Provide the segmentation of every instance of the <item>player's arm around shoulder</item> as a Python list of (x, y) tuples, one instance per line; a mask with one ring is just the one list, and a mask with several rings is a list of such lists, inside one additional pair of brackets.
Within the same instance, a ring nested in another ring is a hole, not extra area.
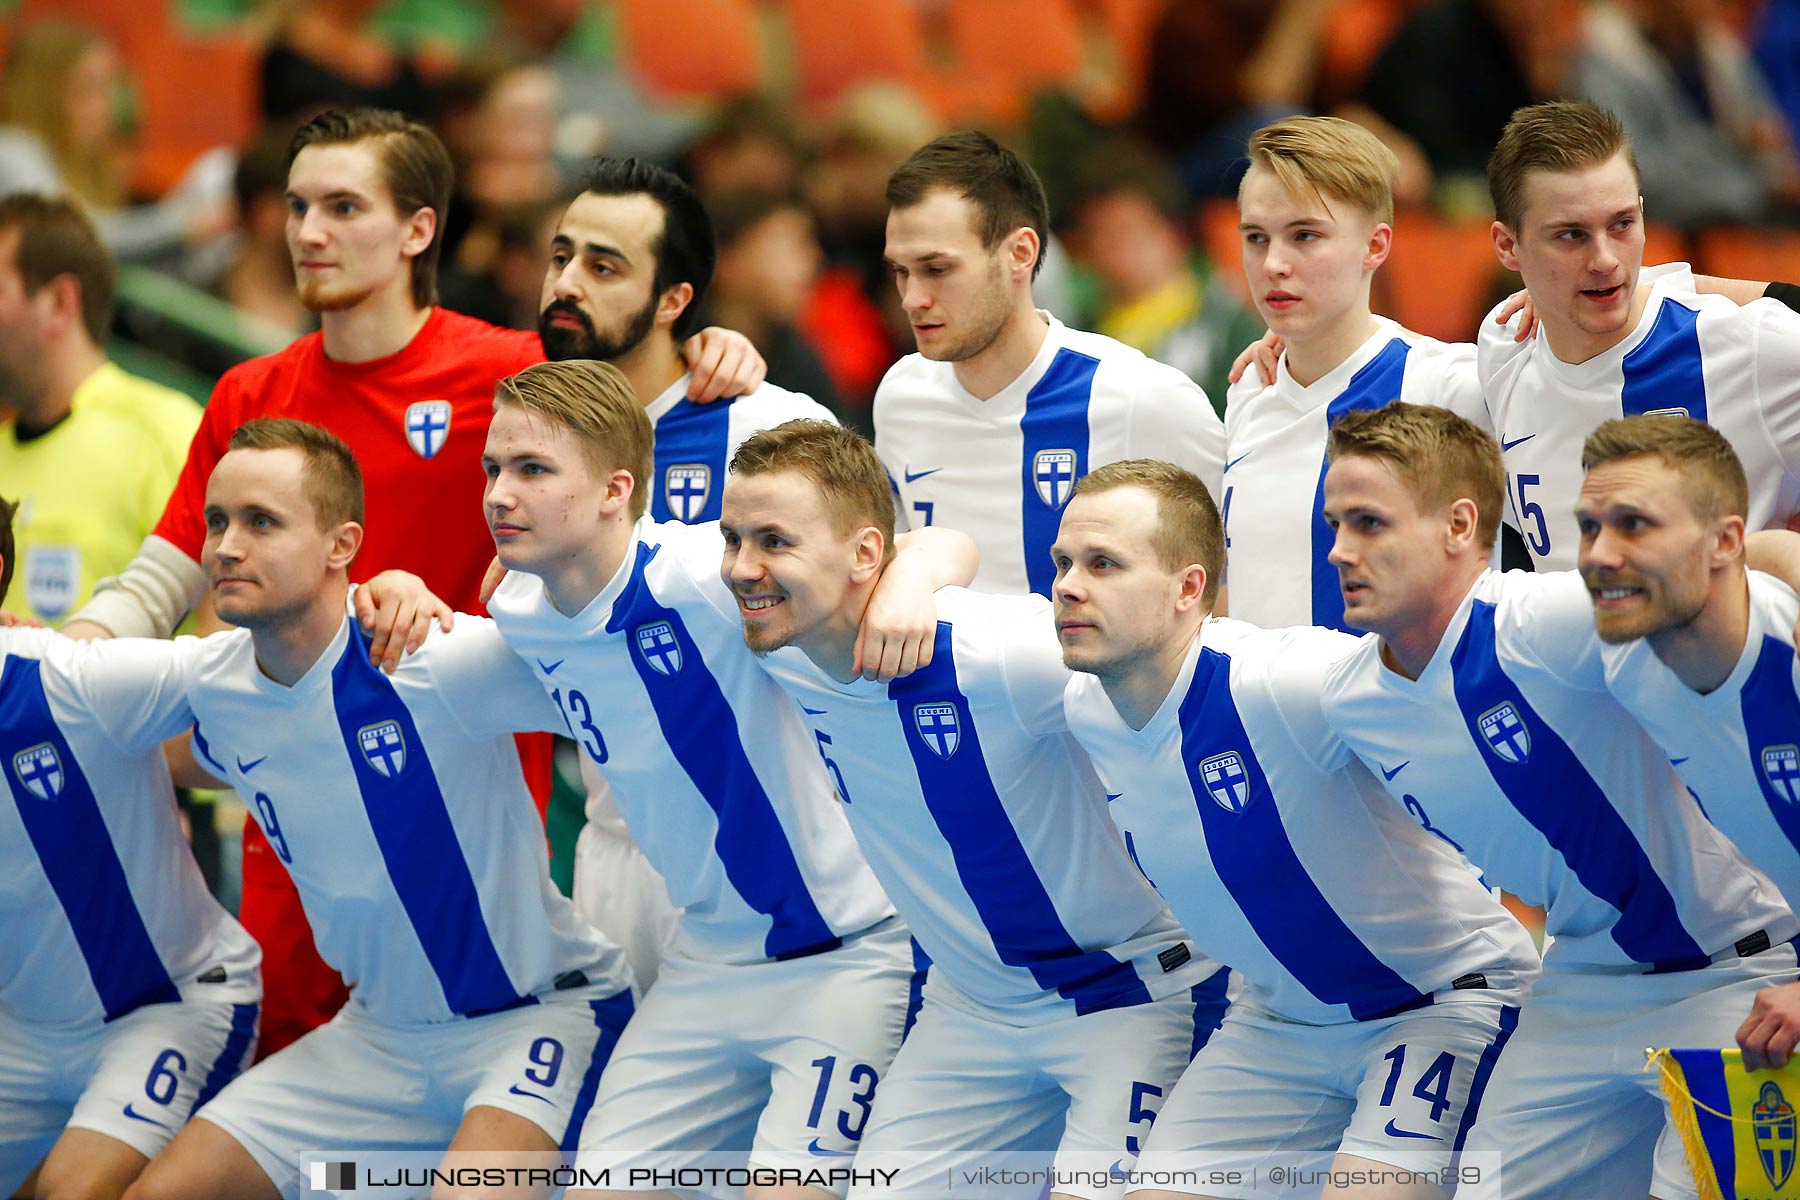
[(61, 690), (75, 707), (90, 714), (113, 741), (129, 750), (148, 751), (191, 728), (195, 719), (189, 698), (202, 661), (223, 649), (224, 642), (209, 646), (200, 638), (182, 637), (172, 641), (136, 637), (81, 642), (56, 635), (44, 658), (52, 677), (46, 680), (47, 690)]
[(492, 619), (468, 614), (457, 614), (452, 628), (430, 632), (417, 655), (407, 660), (429, 676), (434, 694), (469, 735), (480, 737), (529, 732), (560, 732), (565, 729), (561, 714), (524, 661), (511, 648)]
[(1201, 387), (1177, 369), (1148, 358), (1112, 363), (1104, 362), (1095, 386), (1120, 391), (1127, 422), (1125, 442), (1127, 457), (1167, 460), (1198, 475), (1215, 496), (1222, 481), (1225, 443), (1225, 426)]
[(1592, 603), (1583, 577), (1575, 570), (1551, 572), (1510, 571), (1499, 576), (1503, 587), (1499, 608), (1498, 623), (1502, 655), (1516, 655), (1573, 689), (1598, 693), (1606, 690), (1602, 644), (1596, 630)]
[(979, 564), (979, 552), (972, 538), (962, 532), (938, 525), (897, 535), (894, 558), (887, 567), (864, 612), (856, 646), (854, 667), (863, 678), (887, 683), (931, 664), (939, 618), (938, 591), (950, 587), (966, 587), (973, 579)]
[(1285, 728), (1299, 754), (1322, 772), (1348, 765), (1353, 756), (1326, 717), (1322, 700), (1332, 668), (1355, 654), (1362, 639), (1337, 631), (1312, 626), (1264, 633), (1268, 644), (1262, 653), (1258, 683), (1260, 693)]

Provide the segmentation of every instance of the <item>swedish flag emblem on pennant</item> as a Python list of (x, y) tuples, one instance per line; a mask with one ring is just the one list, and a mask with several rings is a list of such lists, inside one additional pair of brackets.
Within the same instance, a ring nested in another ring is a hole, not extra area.
[(1650, 1064), (1658, 1069), (1703, 1200), (1800, 1200), (1800, 1172), (1796, 1168), (1800, 1147), (1800, 1057), (1781, 1069), (1746, 1071), (1740, 1051), (1669, 1049), (1650, 1052)]

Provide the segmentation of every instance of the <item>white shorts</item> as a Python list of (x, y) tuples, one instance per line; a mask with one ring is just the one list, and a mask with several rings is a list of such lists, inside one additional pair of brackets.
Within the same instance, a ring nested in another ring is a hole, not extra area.
[(624, 950), (643, 994), (656, 979), (662, 960), (670, 951), (682, 910), (670, 901), (664, 880), (642, 853), (625, 826), (603, 776), (584, 753), (580, 757), (582, 779), (588, 790), (586, 805), (587, 822), (578, 834), (574, 858), (572, 900), (578, 912), (588, 923)]
[[(1222, 970), (1187, 993), (1148, 1003), (1022, 1026), (1008, 1023), (955, 992), (934, 970), (925, 987), (923, 1009), (881, 1086), (881, 1097), (853, 1166), (897, 1171), (889, 1186), (852, 1185), (851, 1199), (941, 1198), (948, 1172), (996, 1163), (995, 1155), (1027, 1151), (1031, 1165), (1086, 1175), (1085, 1182), (1058, 1185), (1056, 1191), (1097, 1200), (1122, 1196), (1124, 1188), (1111, 1169), (1130, 1170), (1160, 1107), (1195, 1052), (1218, 1025), (1229, 971)], [(1035, 1200), (1040, 1186), (1032, 1183), (1016, 1193), (1025, 1200)]]
[(896, 917), (831, 951), (779, 962), (727, 966), (672, 955), (613, 1054), (582, 1138), (581, 1166), (614, 1168), (615, 1181), (625, 1167), (683, 1167), (695, 1152), (740, 1151), (756, 1166), (801, 1169), (836, 1166), (856, 1151), (881, 1081), (899, 1047), (912, 988), (913, 954), (907, 929)]
[(116, 1139), (153, 1158), (201, 1104), (211, 1099), (250, 1062), (257, 1037), (258, 1004), (183, 1001), (145, 1005), (109, 1023), (61, 1027), (32, 1026), (0, 1013), (0, 1196), (9, 1196), (52, 1147), (65, 1128), (88, 1129)]
[(469, 1109), (480, 1106), (497, 1108), (530, 1120), (566, 1150), (572, 1150), (598, 1087), (599, 1077), (633, 1008), (629, 993), (602, 995), (592, 987), (557, 994), (555, 999), (472, 1018), (434, 1025), (400, 1026), (372, 1019), (352, 1002), (327, 1023), (253, 1067), (218, 1095), (200, 1116), (224, 1130), (247, 1150), (284, 1198), (302, 1195), (310, 1161), (322, 1152), (352, 1150), (443, 1152)]
[[(1650, 975), (1548, 970), (1534, 987), (1512, 1039), (1489, 1081), (1479, 1123), (1465, 1145), (1468, 1150), (1500, 1151), (1505, 1200), (1576, 1196), (1656, 1196), (1664, 1200), (1693, 1200), (1698, 1194), (1656, 1073), (1645, 1069), (1646, 1048), (1731, 1047), (1759, 989), (1796, 979), (1796, 951), (1788, 942), (1749, 958), (1729, 957), (1700, 970)], [(1488, 1178), (1479, 1185), (1464, 1185), (1457, 1196), (1496, 1199), (1502, 1193)]]
[[(1488, 991), (1445, 992), (1430, 1005), (1384, 1018), (1319, 1026), (1288, 1021), (1245, 996), (1232, 1005), (1221, 1028), (1195, 1058), (1158, 1117), (1138, 1166), (1148, 1174), (1195, 1172), (1208, 1183), (1157, 1182), (1157, 1188), (1213, 1196), (1273, 1200), (1279, 1189), (1218, 1183), (1221, 1174), (1236, 1171), (1265, 1184), (1270, 1164), (1323, 1166), (1336, 1151), (1410, 1170), (1443, 1171), (1473, 1126), (1483, 1086), (1521, 1011)], [(1319, 1162), (1301, 1162), (1309, 1152), (1319, 1155)]]

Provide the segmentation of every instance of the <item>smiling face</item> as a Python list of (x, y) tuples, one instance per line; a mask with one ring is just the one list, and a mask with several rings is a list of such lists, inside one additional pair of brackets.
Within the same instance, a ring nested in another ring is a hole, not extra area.
[(613, 360), (636, 348), (653, 329), (660, 299), (655, 289), (656, 247), (663, 235), (666, 215), (661, 205), (649, 194), (602, 195), (589, 192), (575, 198), (558, 225), (540, 299), (539, 331), (548, 357), (554, 361), (577, 359)]
[(1346, 319), (1361, 319), (1367, 308), (1370, 275), (1385, 260), (1392, 228), (1349, 201), (1315, 192), (1301, 197), (1289, 191), (1270, 169), (1253, 164), (1246, 174), (1239, 194), (1243, 267), (1257, 310), (1267, 325), (1290, 343), (1303, 343), (1315, 335), (1332, 330)]
[[(1617, 644), (1684, 627), (1694, 621), (1706, 607), (1715, 559), (1726, 536), (1726, 548), (1741, 544), (1741, 517), (1704, 521), (1690, 499), (1680, 473), (1655, 456), (1645, 455), (1600, 463), (1588, 470), (1577, 505), (1576, 518), (1581, 537), (1579, 567), (1594, 603), (1597, 632), (1604, 641)], [(1732, 531), (1724, 529), (1725, 521), (1738, 522)]]
[(1172, 570), (1162, 564), (1154, 539), (1161, 517), (1159, 499), (1143, 487), (1123, 486), (1075, 496), (1066, 507), (1052, 552), (1057, 571), (1052, 590), (1057, 630), (1066, 667), (1114, 682), (1124, 680), (1141, 668), (1147, 668), (1172, 649), (1185, 647), (1192, 631), (1180, 620), (1204, 589), (1204, 570), (1189, 564)]
[(576, 432), (552, 420), (540, 418), (518, 404), (499, 404), (490, 424), (483, 456), (485, 474), (484, 509), (500, 563), (508, 569), (551, 579), (566, 575), (571, 564), (586, 559), (600, 540), (603, 501), (608, 497), (608, 480), (598, 477)]
[(353, 308), (379, 293), (412, 289), (412, 260), (430, 247), (437, 219), (429, 208), (405, 215), (398, 212), (383, 175), (378, 142), (368, 141), (309, 145), (300, 150), (289, 170), (286, 234), (300, 301), (313, 312), (332, 312)]
[(1641, 314), (1645, 298), (1637, 287), (1645, 244), (1638, 179), (1623, 151), (1595, 166), (1572, 171), (1532, 170), (1524, 175), (1517, 231), (1496, 221), (1492, 231), (1502, 265), (1520, 272), (1552, 349), (1567, 362), (1582, 362), (1625, 339)]
[(974, 202), (946, 188), (934, 188), (916, 204), (892, 209), (888, 215), (885, 254), (921, 356), (937, 361), (964, 362), (986, 351), (1000, 336), (1019, 301), (1019, 289), (1029, 295), (1031, 254), (1022, 268), (1016, 263), (1015, 244), (1022, 237), (1036, 238), (1029, 230), (1014, 230), (991, 249), (984, 246), (978, 228), (980, 213)]
[(1347, 624), (1392, 639), (1395, 634), (1422, 623), (1447, 604), (1453, 609), (1467, 587), (1445, 547), (1452, 524), (1449, 510), (1422, 510), (1413, 490), (1386, 461), (1365, 455), (1347, 455), (1333, 459), (1324, 482), (1324, 516), (1336, 533), (1329, 561), (1338, 568)]
[(342, 525), (321, 528), (317, 509), (307, 493), (304, 476), (306, 457), (299, 449), (232, 449), (220, 459), (209, 479), (203, 515), (207, 529), (201, 554), (216, 612), (227, 623), (260, 631), (275, 631), (295, 624), (330, 584), (333, 572), (349, 565), (343, 553)]
[(724, 488), (720, 526), (725, 537), (721, 576), (736, 596), (746, 644), (755, 653), (768, 653), (789, 645), (815, 649), (833, 629), (854, 625), (858, 615), (852, 612), (852, 592), (859, 577), (867, 577), (867, 535), (874, 534), (876, 564), (880, 563), (879, 534), (865, 528), (840, 533), (820, 488), (799, 471), (781, 470), (751, 474), (731, 473)]

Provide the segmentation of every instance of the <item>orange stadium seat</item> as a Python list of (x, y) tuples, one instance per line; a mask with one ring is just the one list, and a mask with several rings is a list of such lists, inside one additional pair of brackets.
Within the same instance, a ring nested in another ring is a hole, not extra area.
[(1681, 230), (1675, 226), (1653, 221), (1645, 221), (1645, 248), (1642, 262), (1646, 264), (1657, 264), (1675, 261), (1686, 261), (1690, 251), (1685, 237)]
[(891, 2), (845, 3), (841, 0), (781, 0), (794, 50), (798, 92), (801, 102), (811, 107), (825, 105), (853, 85), (876, 78), (917, 85), (926, 75), (925, 39), (917, 9), (912, 4)]
[(1032, 93), (1046, 86), (1074, 81), (1084, 58), (1080, 25), (1070, 0), (958, 0), (948, 6), (945, 16), (949, 45), (954, 56), (951, 103), (956, 117), (1010, 124), (1021, 117)]
[(659, 0), (617, 0), (617, 14), (626, 58), (642, 83), (666, 97), (721, 98), (754, 91), (762, 80), (764, 66), (756, 11), (749, 0), (681, 0), (680, 4)]
[(1800, 229), (1748, 226), (1721, 226), (1701, 230), (1694, 237), (1695, 269), (1710, 275), (1769, 281), (1800, 282)]
[[(231, 34), (205, 37), (172, 33), (134, 72), (143, 100), (143, 130), (135, 183), (149, 194), (160, 194), (174, 184), (198, 155), (215, 146), (243, 147), (254, 133), (258, 116), (257, 77), (260, 49), (247, 35)], [(179, 69), (168, 69), (165, 64), (179, 64)]]
[(1484, 218), (1447, 219), (1427, 210), (1409, 209), (1396, 214), (1396, 235), (1389, 259), (1376, 276), (1375, 308), (1408, 328), (1447, 341), (1473, 341), (1500, 268), (1490, 237), (1491, 220)]

